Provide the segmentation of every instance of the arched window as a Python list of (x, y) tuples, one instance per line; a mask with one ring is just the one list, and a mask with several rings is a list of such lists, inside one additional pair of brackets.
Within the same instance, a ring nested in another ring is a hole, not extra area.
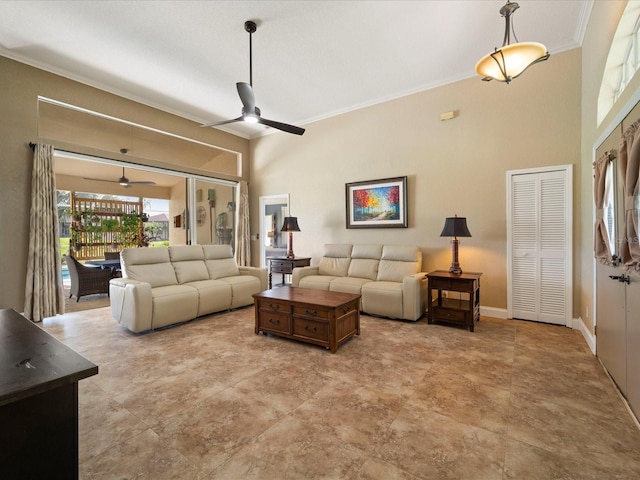
[(597, 120), (598, 126), (602, 122), (633, 77), (636, 72), (640, 67), (640, 0), (630, 0), (620, 20), (608, 55), (598, 98)]

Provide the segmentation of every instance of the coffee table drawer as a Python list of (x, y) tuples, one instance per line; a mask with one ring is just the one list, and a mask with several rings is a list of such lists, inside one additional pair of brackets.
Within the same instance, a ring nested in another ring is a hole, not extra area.
[(274, 300), (261, 300), (259, 303), (259, 308), (262, 310), (268, 310), (276, 312), (281, 312), (285, 314), (289, 314), (289, 305), (285, 302)]
[(315, 307), (317, 306), (293, 306), (293, 314), (300, 316), (308, 317), (312, 319), (328, 319), (330, 315), (330, 311), (326, 309)]
[(293, 317), (293, 336), (316, 340), (325, 343), (329, 342), (329, 322), (318, 321), (306, 318)]
[(291, 333), (290, 317), (288, 313), (280, 313), (261, 309), (259, 312), (259, 326), (260, 330), (284, 333), (287, 334)]

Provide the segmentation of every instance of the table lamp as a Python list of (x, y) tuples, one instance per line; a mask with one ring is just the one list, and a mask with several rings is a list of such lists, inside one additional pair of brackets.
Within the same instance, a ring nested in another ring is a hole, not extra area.
[(283, 226), (281, 229), (282, 232), (289, 232), (289, 249), (286, 258), (295, 258), (293, 250), (293, 232), (299, 232), (300, 230), (299, 225), (298, 227), (297, 217), (285, 217)]
[(471, 237), (469, 230), (468, 230), (465, 217), (459, 217), (455, 216), (446, 218), (444, 227), (440, 236), (443, 237), (454, 237), (451, 241), (452, 249), (452, 261), (449, 272), (455, 274), (461, 274), (462, 270), (458, 261), (458, 249), (459, 241), (457, 237)]

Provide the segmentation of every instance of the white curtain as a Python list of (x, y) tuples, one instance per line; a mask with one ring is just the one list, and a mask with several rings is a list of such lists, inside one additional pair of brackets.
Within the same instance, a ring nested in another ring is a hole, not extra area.
[(58, 219), (54, 170), (53, 146), (37, 144), (34, 149), (31, 194), (30, 225), (29, 242), (25, 295), (24, 316), (35, 322), (40, 322), (44, 318), (64, 313), (64, 293), (61, 274), (61, 262), (58, 229)]
[(249, 210), (248, 187), (246, 180), (239, 183), (238, 220), (238, 225), (236, 237), (236, 260), (239, 266), (251, 266), (250, 237)]

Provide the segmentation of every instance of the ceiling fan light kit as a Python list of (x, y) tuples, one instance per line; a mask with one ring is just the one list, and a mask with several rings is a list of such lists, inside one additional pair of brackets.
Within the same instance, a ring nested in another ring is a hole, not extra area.
[(249, 20), (244, 23), (244, 28), (249, 34), (249, 83), (241, 82), (236, 83), (237, 90), (243, 106), (241, 116), (234, 119), (209, 123), (200, 126), (205, 127), (214, 127), (241, 121), (249, 123), (259, 123), (291, 134), (301, 135), (306, 131), (303, 128), (267, 119), (261, 116), (261, 111), (255, 104), (255, 98), (252, 87), (252, 35), (257, 30), (257, 26), (255, 22)]
[[(543, 44), (536, 42), (518, 42), (513, 26), (511, 16), (519, 7), (518, 3), (508, 1), (500, 10), (500, 14), (505, 18), (505, 32), (502, 48), (496, 48), (477, 62), (475, 69), (484, 81), (495, 80), (509, 84), (514, 79), (521, 75), (526, 69), (535, 64), (548, 59), (550, 55)], [(517, 43), (511, 44), (511, 33)]]

